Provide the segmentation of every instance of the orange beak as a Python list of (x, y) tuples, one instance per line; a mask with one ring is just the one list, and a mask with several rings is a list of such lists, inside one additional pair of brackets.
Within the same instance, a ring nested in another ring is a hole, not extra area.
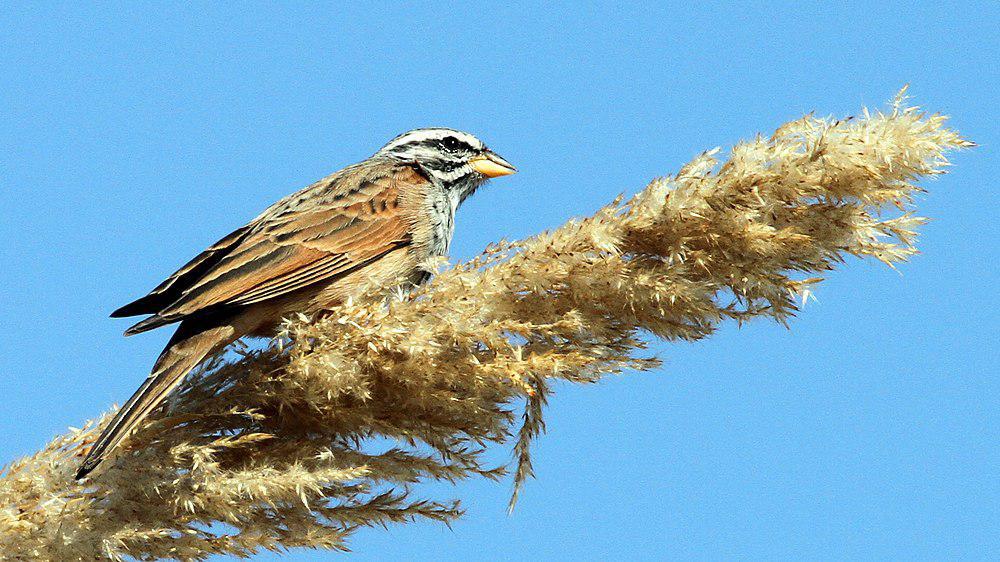
[(489, 178), (499, 177), (516, 173), (517, 169), (503, 158), (489, 150), (487, 150), (482, 154), (474, 157), (469, 160), (469, 164), (473, 169)]

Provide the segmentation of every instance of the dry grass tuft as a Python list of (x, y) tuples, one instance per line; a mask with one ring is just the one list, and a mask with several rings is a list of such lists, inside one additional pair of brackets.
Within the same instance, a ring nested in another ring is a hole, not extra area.
[(676, 175), (655, 180), (627, 202), (615, 201), (593, 215), (523, 241), (493, 245), (475, 260), (440, 272), (428, 285), (385, 306), (381, 300), (351, 303), (320, 321), (290, 320), (275, 344), (227, 363), (217, 359), (183, 387), (155, 422), (132, 439), (130, 450), (80, 485), (71, 476), (107, 415), (53, 441), (37, 454), (8, 465), (0, 477), (0, 550), (8, 560), (198, 559), (220, 552), (239, 555), (298, 547), (345, 548), (345, 540), (357, 527), (430, 519), (447, 522), (461, 515), (457, 502), (418, 499), (415, 488), (422, 481), (503, 477), (505, 469), (486, 464), (484, 449), (513, 441), (515, 493), (532, 473), (529, 445), (544, 429), (542, 413), (554, 382), (592, 383), (610, 373), (654, 368), (657, 361), (636, 356), (645, 333), (669, 340), (697, 340), (708, 336), (724, 321), (766, 317), (785, 323), (822, 274), (849, 255), (873, 257), (891, 265), (914, 255), (914, 229), (924, 221), (908, 211), (920, 178), (943, 173), (946, 152), (972, 145), (944, 126), (945, 118), (906, 107), (900, 95), (889, 112), (841, 120), (807, 117), (785, 124), (771, 136), (737, 144), (723, 163), (713, 150), (693, 160)]

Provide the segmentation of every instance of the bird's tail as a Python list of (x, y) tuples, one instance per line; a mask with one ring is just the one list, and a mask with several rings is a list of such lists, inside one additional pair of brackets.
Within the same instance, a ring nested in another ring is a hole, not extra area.
[(150, 375), (104, 429), (77, 472), (76, 479), (84, 478), (131, 434), (140, 424), (169, 394), (183, 380), (184, 376), (211, 354), (221, 349), (237, 338), (231, 326), (214, 327), (206, 330), (194, 331), (182, 324), (156, 362)]

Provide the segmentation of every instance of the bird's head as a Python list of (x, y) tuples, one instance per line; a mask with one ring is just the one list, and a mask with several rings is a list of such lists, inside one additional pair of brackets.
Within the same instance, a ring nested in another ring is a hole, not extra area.
[(518, 171), (510, 163), (492, 151), (480, 140), (471, 134), (448, 128), (424, 128), (410, 131), (397, 136), (380, 149), (375, 155), (419, 164), (425, 171), (441, 182), (445, 189), (457, 194), (461, 200), (466, 197), (487, 179), (512, 174)]

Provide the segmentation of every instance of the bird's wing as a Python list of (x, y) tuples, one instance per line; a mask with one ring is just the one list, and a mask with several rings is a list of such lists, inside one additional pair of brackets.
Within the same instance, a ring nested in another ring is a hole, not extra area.
[(171, 275), (147, 295), (123, 306), (111, 313), (111, 317), (124, 317), (156, 313), (168, 306), (182, 296), (184, 289), (188, 288), (228, 254), (227, 253), (245, 237), (252, 227), (252, 223), (236, 230), (209, 247)]
[(315, 283), (332, 280), (363, 267), (386, 254), (411, 242), (413, 218), (400, 199), (427, 185), (428, 179), (415, 167), (382, 163), (349, 168), (277, 203), (248, 225), (212, 247), (162, 284), (161, 294), (173, 297), (170, 303), (152, 312), (154, 316), (134, 326), (126, 333), (136, 333), (174, 322), (213, 307), (246, 305), (278, 297)]

